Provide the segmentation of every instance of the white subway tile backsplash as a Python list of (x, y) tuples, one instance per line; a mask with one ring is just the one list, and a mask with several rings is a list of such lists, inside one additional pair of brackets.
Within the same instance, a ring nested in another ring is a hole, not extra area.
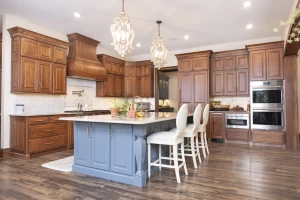
[(216, 98), (217, 97), (209, 99), (212, 101), (221, 101), (221, 104), (226, 105), (230, 105), (231, 108), (237, 105), (239, 105), (239, 106), (244, 108), (246, 111), (247, 107), (247, 104), (251, 103), (250, 102), (250, 97), (220, 97)]

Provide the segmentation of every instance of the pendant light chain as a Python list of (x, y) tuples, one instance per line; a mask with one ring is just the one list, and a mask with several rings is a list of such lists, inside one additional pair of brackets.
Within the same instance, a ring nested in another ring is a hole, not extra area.
[(158, 35), (160, 38), (160, 23), (158, 23)]
[(124, 12), (124, 0), (122, 0), (122, 12)]

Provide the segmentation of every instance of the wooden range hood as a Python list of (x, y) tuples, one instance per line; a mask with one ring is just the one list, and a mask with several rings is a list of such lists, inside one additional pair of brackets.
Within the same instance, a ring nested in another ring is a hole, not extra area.
[(70, 45), (69, 52), (67, 58), (68, 63), (67, 72), (67, 76), (70, 77), (84, 79), (102, 81), (107, 79), (106, 69), (102, 65), (98, 59), (96, 55), (96, 50), (97, 46), (100, 42), (85, 36), (78, 33), (75, 33), (67, 35)]

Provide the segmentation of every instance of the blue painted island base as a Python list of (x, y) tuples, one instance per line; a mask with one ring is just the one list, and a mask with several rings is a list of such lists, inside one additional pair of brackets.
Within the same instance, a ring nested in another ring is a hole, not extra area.
[[(148, 158), (147, 157), (146, 139), (148, 135), (160, 131), (167, 131), (177, 126), (175, 119), (159, 122), (144, 124), (123, 124), (95, 122), (87, 122), (75, 121), (74, 126), (74, 164), (71, 171), (105, 179), (141, 187), (146, 186), (148, 164), (147, 163)], [(158, 145), (153, 145), (151, 149), (151, 156), (153, 161), (158, 159)], [(162, 151), (163, 156), (168, 156), (168, 146), (163, 146)], [(158, 169), (158, 167), (153, 167), (151, 171), (154, 174)]]

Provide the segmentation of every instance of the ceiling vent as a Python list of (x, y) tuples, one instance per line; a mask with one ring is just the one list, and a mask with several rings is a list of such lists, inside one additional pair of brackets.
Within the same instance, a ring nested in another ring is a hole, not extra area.
[(68, 54), (68, 66), (67, 75), (68, 77), (100, 81), (101, 80), (106, 80), (107, 75), (106, 70), (99, 61), (96, 55), (96, 50), (97, 46), (100, 42), (85, 36), (78, 33), (68, 34), (67, 36), (70, 43), (70, 46)]

